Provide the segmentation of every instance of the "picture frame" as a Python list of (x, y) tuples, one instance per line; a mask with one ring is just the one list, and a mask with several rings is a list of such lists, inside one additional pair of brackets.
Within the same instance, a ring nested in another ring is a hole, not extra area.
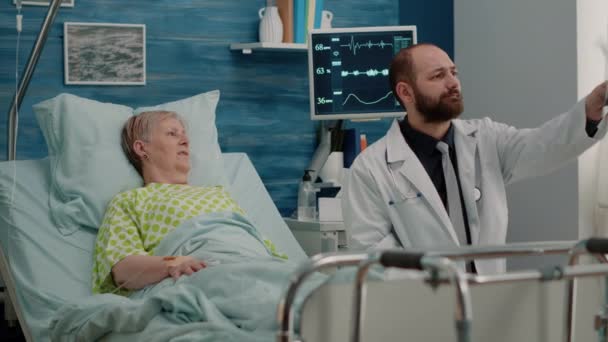
[[(47, 0), (25, 0), (21, 1), (22, 6), (23, 5), (40, 6), (49, 6), (51, 1)], [(74, 7), (74, 4), (75, 0), (62, 0), (60, 7)], [(13, 0), (13, 4), (16, 5), (17, 1), (18, 0)]]
[(64, 22), (64, 84), (69, 85), (146, 85), (146, 28), (144, 24)]

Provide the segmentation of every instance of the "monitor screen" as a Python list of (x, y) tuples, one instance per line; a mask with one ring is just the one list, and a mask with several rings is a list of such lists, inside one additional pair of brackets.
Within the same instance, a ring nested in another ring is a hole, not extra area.
[(310, 30), (308, 53), (309, 60), (310, 106), (312, 120), (341, 119), (364, 120), (385, 117), (404, 116), (404, 111), (394, 97), (389, 82), (389, 67), (392, 59), (401, 49), (417, 43), (416, 26), (389, 26), (385, 27), (375, 27), (324, 29)]

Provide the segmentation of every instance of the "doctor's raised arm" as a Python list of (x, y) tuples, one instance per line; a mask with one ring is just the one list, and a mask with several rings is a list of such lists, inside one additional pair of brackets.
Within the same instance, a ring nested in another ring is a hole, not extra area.
[[(349, 238), (349, 249), (358, 250), (409, 247), (420, 249), (433, 249), (471, 245), (504, 244), (506, 239), (508, 223), (508, 211), (505, 185), (512, 182), (550, 172), (575, 158), (603, 137), (607, 129), (603, 114), (606, 98), (606, 83), (601, 84), (568, 112), (558, 115), (539, 127), (531, 129), (519, 129), (487, 118), (466, 120), (459, 118), (464, 110), (464, 102), (457, 67), (443, 50), (432, 44), (416, 44), (401, 50), (394, 57), (389, 70), (389, 77), (393, 94), (405, 110), (403, 119), (394, 121), (385, 135), (358, 155), (353, 163), (345, 184), (342, 202), (345, 225)], [(465, 265), (469, 272), (484, 274), (503, 272), (506, 265), (504, 260), (476, 260)]]
[(488, 128), (496, 132), (496, 144), (504, 178), (506, 184), (551, 172), (562, 166), (577, 157), (592, 145), (603, 138), (606, 132), (606, 120), (602, 120), (602, 110), (605, 103), (606, 81), (596, 87), (590, 94), (580, 101), (568, 112), (564, 113), (534, 129), (517, 129), (513, 127), (493, 122), (488, 123)]

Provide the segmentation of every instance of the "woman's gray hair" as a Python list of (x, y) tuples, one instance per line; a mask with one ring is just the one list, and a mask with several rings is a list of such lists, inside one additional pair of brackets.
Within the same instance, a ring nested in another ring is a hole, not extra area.
[(161, 121), (168, 118), (174, 118), (181, 122), (184, 127), (186, 127), (184, 121), (176, 112), (160, 110), (152, 111), (143, 112), (128, 119), (123, 128), (121, 136), (121, 146), (128, 159), (143, 178), (142, 161), (135, 151), (133, 147), (135, 141), (140, 140), (145, 142), (149, 142), (151, 131)]

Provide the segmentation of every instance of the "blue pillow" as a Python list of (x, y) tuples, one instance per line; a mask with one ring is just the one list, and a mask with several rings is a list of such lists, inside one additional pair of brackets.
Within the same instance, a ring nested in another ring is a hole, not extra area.
[(219, 91), (215, 90), (181, 100), (152, 107), (139, 108), (134, 110), (126, 106), (109, 103), (104, 103), (68, 94), (61, 94), (53, 98), (34, 105), (34, 110), (48, 147), (51, 171), (51, 189), (49, 189), (49, 202), (52, 219), (62, 234), (70, 234), (82, 227), (97, 229), (100, 225), (107, 205), (112, 198), (120, 192), (142, 186), (143, 182), (140, 176), (125, 156), (120, 145), (120, 136), (122, 128), (128, 118), (141, 112), (154, 109), (162, 109), (175, 111), (185, 120), (190, 141), (192, 167), (190, 177), (190, 184), (203, 186), (220, 185), (226, 186), (228, 182), (223, 173), (223, 162), (217, 138), (217, 130), (215, 124), (215, 111), (219, 98)]

